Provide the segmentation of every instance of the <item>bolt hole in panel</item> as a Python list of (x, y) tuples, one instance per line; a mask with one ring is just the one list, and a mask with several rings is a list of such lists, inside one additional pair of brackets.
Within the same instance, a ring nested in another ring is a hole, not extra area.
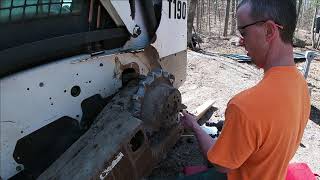
[(73, 86), (71, 89), (71, 94), (74, 98), (75, 97), (79, 96), (81, 92), (81, 88), (78, 86)]
[(143, 132), (140, 130), (139, 130), (130, 141), (130, 146), (132, 151), (135, 152), (144, 144), (145, 140), (145, 138)]
[(125, 69), (122, 74), (122, 79), (121, 77), (122, 81), (122, 84), (125, 85), (131, 80), (138, 78), (139, 74), (139, 73), (134, 70), (136, 69), (130, 68), (126, 69)]

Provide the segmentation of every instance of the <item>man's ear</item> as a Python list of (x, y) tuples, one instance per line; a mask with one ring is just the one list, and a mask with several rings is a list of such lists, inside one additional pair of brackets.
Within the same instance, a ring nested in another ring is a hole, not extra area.
[(277, 32), (276, 33), (277, 27), (273, 22), (269, 20), (269, 22), (268, 20), (265, 24), (265, 34), (266, 40), (267, 42), (271, 42), (276, 36)]

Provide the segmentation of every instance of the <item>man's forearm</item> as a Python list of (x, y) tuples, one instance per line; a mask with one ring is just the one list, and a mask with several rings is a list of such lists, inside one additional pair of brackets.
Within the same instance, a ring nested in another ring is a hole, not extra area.
[(193, 126), (193, 130), (195, 134), (199, 144), (201, 150), (205, 158), (207, 158), (207, 153), (211, 147), (215, 144), (216, 140), (214, 139), (208, 134), (198, 125), (194, 127)]
[[(201, 150), (205, 159), (207, 159), (207, 153), (212, 146), (216, 143), (216, 140), (214, 139), (203, 130), (200, 126), (197, 126), (193, 128), (193, 130), (196, 136)], [(230, 169), (214, 164), (213, 165), (219, 172), (223, 173), (227, 173), (231, 170)]]

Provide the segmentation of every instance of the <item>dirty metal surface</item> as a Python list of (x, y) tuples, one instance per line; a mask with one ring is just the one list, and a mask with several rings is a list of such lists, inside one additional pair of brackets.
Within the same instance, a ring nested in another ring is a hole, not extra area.
[[(177, 113), (180, 107), (181, 101), (181, 96), (178, 90), (173, 88), (169, 73), (161, 71), (157, 71), (149, 74), (142, 83), (131, 82), (116, 95), (97, 117), (94, 123), (88, 131), (76, 142), (56, 161), (45, 172), (40, 175), (39, 179), (110, 179), (115, 180), (130, 179), (137, 180), (148, 175), (153, 168), (178, 140), (183, 130), (178, 121)], [(138, 100), (142, 105), (140, 110), (147, 109), (154, 103), (158, 105), (148, 110), (153, 110), (153, 115), (157, 118), (152, 118), (151, 114), (144, 118), (142, 116), (134, 117), (132, 112), (136, 112), (132, 109), (137, 102), (134, 100), (140, 92), (144, 92), (142, 98)], [(156, 96), (156, 102), (152, 100), (151, 96)], [(166, 120), (161, 113), (169, 116)], [(141, 89), (143, 83), (145, 88)], [(144, 96), (147, 100), (144, 103)], [(148, 86), (147, 82), (151, 83)], [(132, 98), (135, 93), (135, 98)]]
[(165, 130), (177, 124), (179, 120), (178, 116), (178, 112), (182, 109), (181, 99), (181, 95), (179, 91), (173, 87), (174, 77), (170, 73), (166, 72), (161, 69), (156, 69), (148, 74), (148, 76), (144, 80), (139, 83), (139, 88), (137, 92), (133, 97), (134, 103), (134, 115), (144, 121), (145, 125), (149, 134), (155, 132), (162, 130)]

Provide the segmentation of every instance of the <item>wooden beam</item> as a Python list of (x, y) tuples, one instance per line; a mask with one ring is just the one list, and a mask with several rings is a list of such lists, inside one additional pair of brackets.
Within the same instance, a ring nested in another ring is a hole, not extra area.
[[(215, 101), (213, 100), (208, 100), (201, 105), (196, 108), (192, 113), (195, 117), (196, 120), (198, 121), (208, 110), (209, 109), (211, 108)], [(185, 111), (184, 109), (183, 111)]]

